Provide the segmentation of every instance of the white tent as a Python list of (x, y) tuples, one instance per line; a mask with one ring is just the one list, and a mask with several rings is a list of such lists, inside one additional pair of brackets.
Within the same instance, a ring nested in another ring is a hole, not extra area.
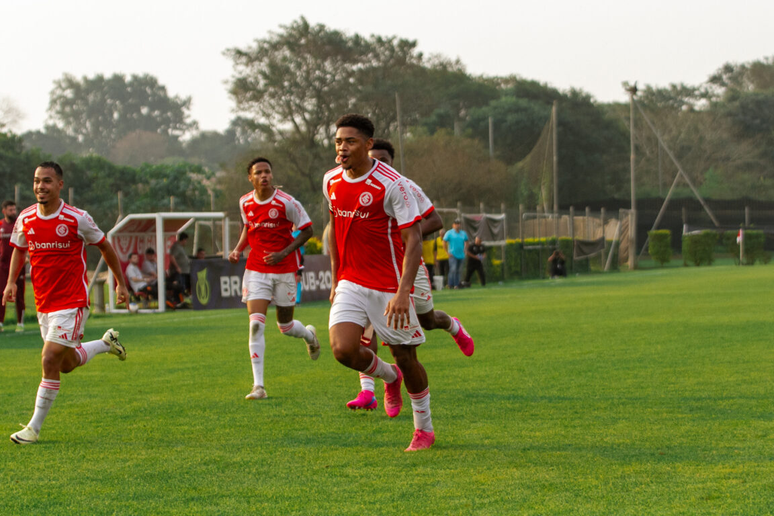
[[(107, 234), (107, 239), (120, 254), (120, 241), (135, 238), (143, 238), (148, 239), (150, 235), (154, 235), (155, 247), (157, 258), (158, 296), (158, 308), (151, 310), (142, 310), (146, 312), (165, 312), (166, 306), (165, 267), (167, 250), (166, 241), (184, 231), (198, 220), (207, 220), (211, 221), (222, 220), (224, 225), (222, 240), (223, 259), (227, 259), (230, 248), (229, 237), (229, 220), (224, 212), (162, 212), (160, 213), (131, 214), (119, 221)], [(109, 311), (113, 313), (127, 313), (128, 309), (116, 309), (115, 289), (111, 287), (109, 291)], [(107, 284), (112, 286), (114, 282), (112, 272), (108, 269), (108, 275)]]

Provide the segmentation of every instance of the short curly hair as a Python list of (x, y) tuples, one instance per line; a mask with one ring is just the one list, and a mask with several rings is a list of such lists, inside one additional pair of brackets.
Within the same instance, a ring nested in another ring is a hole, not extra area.
[(336, 121), (336, 128), (347, 127), (351, 127), (356, 129), (367, 138), (373, 138), (375, 131), (374, 125), (371, 120), (364, 116), (359, 114), (345, 114)]
[(393, 161), (395, 158), (395, 151), (394, 147), (389, 140), (377, 138), (375, 138), (371, 150), (382, 150), (387, 151)]

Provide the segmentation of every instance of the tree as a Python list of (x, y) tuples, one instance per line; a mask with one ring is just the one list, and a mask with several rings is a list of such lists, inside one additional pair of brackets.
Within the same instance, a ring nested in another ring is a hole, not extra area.
[(165, 86), (161, 85), (156, 78), (148, 74), (131, 76), (127, 79), (124, 74), (115, 74), (109, 77), (99, 74), (92, 78), (84, 77), (80, 79), (66, 73), (61, 79), (55, 81), (50, 97), (48, 112), (51, 119), (57, 127), (67, 135), (76, 138), (85, 150), (107, 156), (112, 148), (122, 138), (135, 131), (153, 132), (177, 139), (198, 125), (189, 119), (191, 98), (169, 97)]
[(26, 148), (37, 148), (46, 153), (56, 157), (67, 153), (80, 154), (84, 146), (74, 137), (67, 134), (60, 128), (50, 124), (45, 126), (43, 130), (36, 130), (23, 133), (22, 136)]
[(466, 206), (478, 206), (482, 201), (490, 206), (498, 206), (502, 203), (514, 204), (515, 182), (503, 163), (489, 158), (487, 150), (476, 139), (455, 137), (443, 131), (431, 136), (420, 137), (409, 140), (406, 144), (407, 159), (411, 165), (411, 172), (407, 175), (418, 183), (438, 207), (455, 207), (457, 202), (461, 202)]
[[(416, 41), (393, 37), (349, 35), (320, 24), (312, 25), (303, 17), (265, 38), (256, 40), (253, 46), (243, 49), (231, 48), (225, 53), (235, 63), (230, 92), (238, 111), (251, 120), (252, 128), (262, 134), (292, 169), (303, 190), (318, 192), (321, 175), (333, 164), (332, 139), (335, 121), (343, 114), (355, 111), (368, 116), (374, 121), (378, 136), (387, 137), (397, 128), (395, 93), (399, 94), (403, 108), (405, 126), (412, 125), (441, 106), (447, 106), (453, 118), (471, 106), (486, 102), (494, 95), (495, 88), (473, 82), (465, 73), (460, 63), (436, 58), (427, 63), (416, 49)], [(454, 101), (455, 92), (465, 92), (464, 101)]]
[(18, 125), (25, 117), (23, 112), (13, 100), (7, 97), (2, 97), (0, 100), (0, 130), (6, 129), (14, 129), (18, 127)]
[(25, 149), (23, 139), (17, 135), (7, 132), (0, 132), (0, 182), (3, 186), (3, 197), (0, 201), (14, 198), (15, 185), (21, 185), (19, 202), (22, 204), (22, 208), (34, 202), (34, 196), (31, 188), (33, 175), (37, 164), (49, 158), (35, 149), (31, 150)]

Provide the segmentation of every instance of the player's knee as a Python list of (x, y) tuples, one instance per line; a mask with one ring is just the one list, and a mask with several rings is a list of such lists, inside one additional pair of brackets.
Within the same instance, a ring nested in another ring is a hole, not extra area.
[(439, 327), (436, 323), (436, 318), (432, 309), (430, 312), (423, 314), (418, 314), (418, 317), (420, 325), (424, 330), (432, 330)]
[(42, 363), (42, 367), (45, 372), (52, 372), (60, 369), (61, 361), (60, 357), (56, 355), (49, 353), (43, 353), (41, 363)]

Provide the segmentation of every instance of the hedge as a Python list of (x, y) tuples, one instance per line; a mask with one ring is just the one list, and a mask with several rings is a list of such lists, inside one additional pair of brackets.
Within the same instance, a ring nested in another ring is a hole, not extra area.
[[(771, 254), (764, 249), (765, 241), (765, 235), (763, 231), (757, 230), (744, 230), (744, 255), (746, 265), (752, 265), (757, 261), (767, 265), (771, 259)], [(733, 256), (737, 263), (739, 263), (740, 247), (736, 240), (738, 233), (734, 231), (726, 231), (723, 235), (722, 241), (726, 250)]]
[(710, 230), (706, 230), (696, 234), (684, 235), (682, 241), (682, 250), (684, 265), (692, 263), (698, 266), (704, 264), (711, 265), (714, 261), (714, 252), (718, 237), (718, 233)]
[(657, 262), (662, 266), (670, 261), (671, 261), (672, 252), (671, 247), (671, 230), (654, 230), (648, 232), (648, 251), (653, 260)]
[[(548, 277), (548, 258), (557, 246), (557, 241), (555, 237), (538, 239), (510, 240), (506, 240), (505, 279), (531, 279)], [(567, 237), (558, 238), (558, 248), (564, 255), (567, 261), (566, 265), (568, 274), (577, 273), (584, 273), (602, 269), (600, 256), (578, 260), (573, 260), (573, 240)], [(499, 247), (487, 248), (485, 267), (488, 280), (495, 281), (502, 279), (502, 271), (501, 252)], [(613, 260), (613, 266), (616, 270), (618, 265), (617, 248)], [(605, 256), (609, 253), (612, 241), (607, 241)]]

